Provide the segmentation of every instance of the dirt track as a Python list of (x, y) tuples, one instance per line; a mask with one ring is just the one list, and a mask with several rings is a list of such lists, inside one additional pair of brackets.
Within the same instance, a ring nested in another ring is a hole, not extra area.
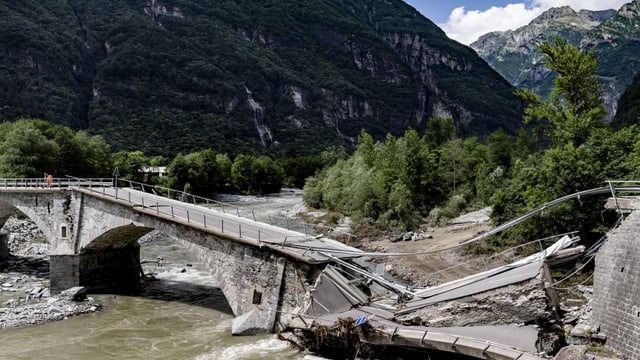
[[(360, 240), (350, 244), (368, 251), (385, 252), (420, 253), (442, 250), (431, 254), (381, 258), (379, 262), (390, 263), (393, 269), (390, 274), (411, 286), (422, 287), (456, 279), (476, 272), (483, 269), (483, 265), (480, 259), (472, 259), (468, 257), (462, 257), (456, 247), (461, 242), (469, 239), (490, 228), (488, 224), (488, 209), (483, 209), (453, 220), (451, 225), (445, 227), (431, 228), (424, 227), (419, 233), (431, 237), (423, 240), (392, 242), (390, 236), (376, 235), (374, 239), (360, 238)], [(310, 222), (317, 223), (326, 213), (322, 211), (311, 211), (303, 205), (301, 193), (294, 193), (288, 192), (283, 195), (264, 197), (238, 196), (232, 197), (233, 205), (238, 206), (241, 215), (246, 217), (255, 216), (259, 220), (269, 222), (279, 217), (283, 218), (287, 216), (295, 217)], [(339, 225), (340, 231), (350, 231), (348, 221)], [(436, 275), (432, 274), (445, 269), (450, 269)]]
[(385, 258), (381, 261), (392, 264), (392, 270), (390, 274), (412, 286), (423, 287), (457, 279), (477, 272), (482, 269), (482, 263), (460, 254), (458, 245), (463, 242), (490, 228), (487, 222), (470, 224), (463, 226), (458, 225), (439, 228), (430, 228), (423, 234), (429, 234), (431, 238), (415, 241), (406, 241), (392, 242), (388, 239), (365, 243), (362, 245), (363, 249), (386, 252), (403, 253), (429, 253), (425, 254)]

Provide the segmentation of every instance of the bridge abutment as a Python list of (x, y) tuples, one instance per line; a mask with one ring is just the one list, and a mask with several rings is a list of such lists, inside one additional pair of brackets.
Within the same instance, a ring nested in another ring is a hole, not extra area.
[(51, 294), (57, 294), (66, 289), (80, 285), (79, 266), (79, 255), (50, 255), (50, 290)]
[(140, 263), (140, 246), (137, 242), (129, 246), (121, 248), (111, 248), (87, 251), (77, 255), (50, 255), (50, 290), (52, 294), (57, 294), (66, 289), (77, 286), (87, 287), (90, 292), (101, 292), (106, 291), (120, 293), (130, 293), (139, 288), (141, 270)]
[(79, 256), (79, 277), (80, 285), (87, 287), (90, 292), (102, 292), (129, 293), (133, 292), (139, 288), (141, 270), (140, 261), (140, 245), (136, 242), (125, 247), (119, 248), (106, 248), (95, 250), (83, 251)]
[(606, 345), (633, 359), (640, 359), (640, 313), (640, 251), (638, 251), (638, 229), (640, 225), (640, 198), (618, 198), (616, 203), (610, 198), (606, 208), (616, 209), (629, 214), (618, 227), (607, 234), (607, 240), (597, 254), (595, 261), (593, 301), (593, 325), (607, 336)]

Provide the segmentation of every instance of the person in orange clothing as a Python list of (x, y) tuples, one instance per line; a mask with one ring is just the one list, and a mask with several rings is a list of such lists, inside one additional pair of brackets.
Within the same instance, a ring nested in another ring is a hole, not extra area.
[(48, 174), (47, 177), (47, 187), (50, 188), (53, 182), (53, 176), (50, 174)]

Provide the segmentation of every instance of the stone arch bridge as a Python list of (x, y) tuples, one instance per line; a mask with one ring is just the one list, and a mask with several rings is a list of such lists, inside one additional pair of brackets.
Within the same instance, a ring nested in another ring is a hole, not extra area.
[(138, 239), (155, 229), (171, 237), (196, 254), (209, 269), (222, 290), (236, 318), (232, 331), (238, 334), (275, 331), (285, 326), (293, 315), (303, 306), (312, 277), (322, 270), (329, 259), (317, 252), (303, 250), (304, 245), (349, 252), (358, 251), (334, 240), (313, 237), (218, 211), (207, 206), (186, 203), (132, 188), (112, 187), (113, 179), (55, 179), (51, 186), (44, 184), (42, 179), (0, 179), (0, 227), (18, 209), (37, 224), (50, 244), (50, 284), (52, 294), (74, 286), (87, 286), (91, 291), (131, 289), (139, 283), (141, 271)]

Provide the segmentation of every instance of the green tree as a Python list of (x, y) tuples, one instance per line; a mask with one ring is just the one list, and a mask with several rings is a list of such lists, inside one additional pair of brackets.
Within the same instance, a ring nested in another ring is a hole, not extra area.
[(276, 193), (280, 191), (284, 177), (284, 170), (272, 159), (267, 156), (261, 156), (253, 160), (251, 167), (251, 173), (252, 183), (248, 191), (260, 194)]
[(121, 177), (138, 182), (145, 182), (145, 175), (144, 168), (149, 166), (150, 160), (142, 151), (138, 150), (136, 151), (119, 151), (112, 156), (114, 166), (118, 167)]
[(511, 162), (513, 150), (513, 140), (504, 130), (500, 129), (488, 136), (487, 140), (487, 144), (489, 156), (489, 160), (492, 165), (502, 167), (505, 169), (509, 168)]
[(68, 174), (80, 177), (108, 177), (112, 176), (114, 166), (111, 157), (112, 155), (110, 147), (101, 135), (89, 136), (85, 131), (79, 131), (75, 136), (75, 141), (78, 145), (80, 152), (77, 156), (81, 158), (82, 168), (69, 171), (78, 171), (78, 173), (73, 172)]
[(604, 126), (603, 120), (606, 114), (602, 96), (602, 91), (595, 75), (598, 62), (593, 52), (583, 53), (573, 46), (558, 38), (552, 45), (544, 41), (540, 46), (547, 67), (558, 74), (554, 84), (554, 88), (549, 101), (543, 101), (529, 89), (516, 90), (516, 95), (529, 102), (525, 112), (525, 124), (534, 121), (543, 121), (547, 124), (546, 133), (551, 139), (554, 146), (562, 146), (567, 143), (576, 146), (584, 143), (594, 129)]
[(188, 187), (192, 187), (189, 183), (190, 178), (189, 175), (189, 166), (183, 154), (179, 152), (170, 163), (167, 169), (168, 177), (166, 181), (166, 185), (170, 188), (179, 190), (183, 190)]
[(60, 152), (60, 148), (56, 142), (47, 138), (42, 130), (46, 130), (47, 123), (39, 120), (27, 119), (23, 119), (13, 122), (7, 122), (0, 125), (0, 176), (9, 177), (42, 177), (44, 172), (48, 172), (57, 176), (60, 172), (58, 165), (58, 161)]
[(427, 127), (425, 131), (425, 135), (426, 141), (432, 148), (437, 148), (449, 141), (456, 138), (456, 127), (451, 118), (434, 117), (436, 118), (430, 118), (427, 123)]
[(252, 165), (255, 157), (251, 155), (242, 154), (235, 157), (231, 169), (231, 178), (233, 186), (239, 191), (247, 193), (251, 193), (252, 191), (251, 184), (252, 186)]

